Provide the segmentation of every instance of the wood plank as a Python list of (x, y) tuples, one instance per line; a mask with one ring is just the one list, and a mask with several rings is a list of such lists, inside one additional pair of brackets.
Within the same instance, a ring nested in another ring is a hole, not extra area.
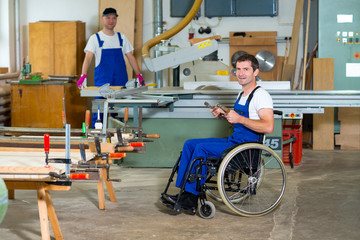
[(51, 197), (49, 191), (45, 191), (45, 198), (49, 220), (53, 230), (55, 237), (56, 240), (60, 240), (64, 239), (61, 231), (59, 223)]
[(8, 166), (0, 166), (0, 173), (45, 173), (54, 172), (54, 169), (51, 167), (26, 167)]
[(336, 145), (340, 145), (341, 150), (360, 150), (360, 124), (359, 126), (360, 118), (360, 108), (339, 108), (338, 113), (338, 118), (340, 122), (340, 134), (335, 136)]
[(10, 95), (11, 91), (11, 86), (9, 85), (1, 85), (0, 88), (0, 97), (6, 96)]
[(43, 186), (41, 183), (38, 183), (37, 195), (38, 199), (38, 207), (39, 215), (41, 230), (41, 235), (43, 240), (50, 240), (50, 235), (49, 220), (47, 212), (46, 199), (45, 201), (46, 196), (44, 187)]
[(19, 181), (54, 181), (54, 179), (48, 175), (46, 175), (50, 172), (54, 172), (54, 169), (51, 167), (45, 168), (47, 167), (19, 167), (15, 166), (13, 167), (0, 167), (0, 177), (6, 181), (6, 180)]
[(289, 51), (289, 55), (287, 59), (287, 63), (284, 67), (284, 73), (282, 77), (282, 81), (287, 81), (292, 80), (293, 82), (293, 77), (295, 73), (297, 56), (298, 50), (298, 46), (300, 30), (302, 16), (304, 3), (304, 0), (297, 0), (295, 10), (293, 27), (292, 31), (290, 47)]
[[(114, 153), (114, 144), (112, 143), (107, 143), (101, 142), (100, 144), (101, 152), (104, 153)], [(96, 153), (97, 152), (96, 150), (95, 143), (89, 142), (88, 144), (90, 152)]]
[[(41, 182), (31, 181), (20, 181), (6, 180), (5, 183), (8, 189), (9, 190), (13, 190), (17, 189), (22, 190), (37, 190), (38, 184), (38, 183), (42, 183)], [(66, 191), (70, 190), (71, 187), (70, 186), (52, 185), (47, 184), (42, 181), (42, 182), (43, 185), (45, 190), (58, 191)]]
[(99, 173), (99, 182), (97, 182), (98, 201), (99, 207), (100, 210), (104, 210), (105, 208), (105, 203), (104, 182), (103, 184), (104, 177), (101, 171)]
[(0, 74), (7, 73), (8, 73), (8, 68), (6, 67), (0, 67)]
[[(324, 114), (313, 114), (313, 150), (334, 150), (334, 108), (325, 108)], [(334, 86), (334, 58), (314, 58), (313, 89), (316, 90), (333, 90)]]
[(101, 168), (100, 170), (104, 180), (105, 185), (107, 189), (110, 199), (110, 201), (115, 202), (117, 201), (116, 197), (112, 183), (113, 182), (107, 181), (107, 178), (108, 176), (105, 168)]

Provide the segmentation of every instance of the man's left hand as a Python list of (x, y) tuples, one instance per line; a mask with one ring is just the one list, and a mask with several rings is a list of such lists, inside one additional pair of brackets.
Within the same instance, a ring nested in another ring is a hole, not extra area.
[(142, 74), (137, 74), (137, 78), (139, 83), (141, 86), (145, 86), (145, 84)]

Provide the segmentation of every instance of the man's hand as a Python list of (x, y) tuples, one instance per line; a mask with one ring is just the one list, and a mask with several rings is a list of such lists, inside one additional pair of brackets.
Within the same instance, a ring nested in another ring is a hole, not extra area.
[(86, 74), (82, 74), (80, 78), (77, 82), (77, 85), (79, 89), (83, 89), (81, 88), (86, 87), (87, 74), (86, 76)]
[(210, 110), (210, 111), (213, 115), (214, 117), (218, 119), (223, 118), (224, 118), (225, 114), (225, 113), (222, 109), (218, 107), (215, 107)]
[(241, 123), (242, 118), (245, 118), (234, 111), (235, 110), (230, 110), (226, 115), (225, 113), (225, 117), (229, 123), (233, 124), (237, 123)]
[(145, 86), (145, 84), (142, 74), (137, 74), (137, 78), (139, 83), (141, 86)]

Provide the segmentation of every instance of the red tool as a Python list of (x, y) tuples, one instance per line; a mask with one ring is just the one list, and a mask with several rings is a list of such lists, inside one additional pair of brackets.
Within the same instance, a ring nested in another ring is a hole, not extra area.
[(143, 147), (145, 145), (144, 142), (131, 142), (130, 141), (129, 146), (136, 147)]
[(85, 180), (90, 178), (89, 174), (83, 173), (74, 173), (70, 174), (70, 179), (76, 179)]
[(49, 134), (44, 134), (44, 149), (46, 156), (46, 167), (48, 167), (48, 158), (50, 146), (50, 142), (49, 138), (50, 138)]
[(122, 158), (126, 157), (126, 153), (110, 153), (109, 156), (111, 158)]

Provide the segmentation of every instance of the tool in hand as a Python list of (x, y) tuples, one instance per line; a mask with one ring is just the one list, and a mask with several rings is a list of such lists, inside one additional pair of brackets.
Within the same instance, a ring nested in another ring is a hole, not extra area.
[(226, 114), (230, 112), (230, 109), (224, 106), (217, 103), (215, 106), (216, 107), (217, 107), (223, 110)]
[(224, 115), (225, 114), (226, 114), (230, 112), (230, 109), (224, 106), (217, 103), (215, 106), (215, 107), (214, 107), (207, 102), (204, 102), (204, 105), (212, 109), (216, 107), (221, 109), (223, 111), (225, 111), (223, 112), (225, 113), (220, 115), (220, 117), (224, 117)]

